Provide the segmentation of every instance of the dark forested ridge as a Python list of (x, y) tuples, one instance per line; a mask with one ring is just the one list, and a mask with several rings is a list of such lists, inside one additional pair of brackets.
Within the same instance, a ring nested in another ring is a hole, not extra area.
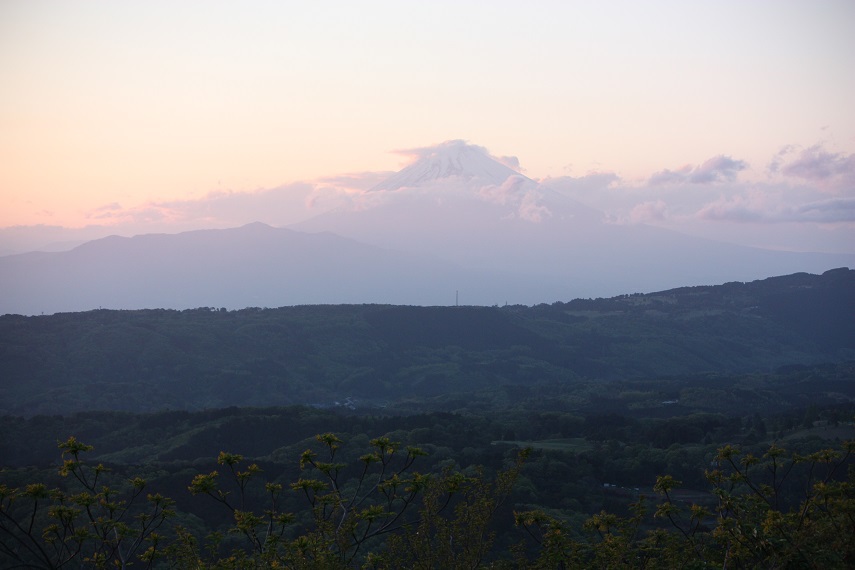
[[(577, 395), (563, 399), (572, 408), (581, 387), (590, 386), (580, 406), (604, 400), (599, 382), (636, 382), (680, 378), (670, 391), (639, 389), (638, 406), (693, 396), (704, 400), (723, 377), (732, 383), (741, 375), (769, 373), (784, 368), (855, 360), (855, 270), (841, 268), (819, 275), (797, 274), (751, 282), (676, 289), (652, 294), (634, 294), (605, 299), (581, 299), (552, 305), (489, 307), (428, 307), (375, 305), (301, 306), (277, 308), (112, 311), (106, 310), (27, 317), (15, 315), (0, 316), (0, 413), (13, 415), (62, 414), (85, 410), (146, 411), (302, 404), (387, 407), (404, 406), (413, 398), (459, 408), (484, 398), (560, 402), (571, 386)], [(826, 391), (851, 393), (851, 377), (844, 377)]]

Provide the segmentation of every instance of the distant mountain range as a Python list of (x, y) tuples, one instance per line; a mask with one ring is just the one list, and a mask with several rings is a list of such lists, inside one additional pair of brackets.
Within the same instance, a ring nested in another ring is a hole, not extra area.
[[(352, 397), (380, 404), (487, 391), (570, 390), (584, 381), (619, 381), (672, 377), (683, 389), (691, 378), (706, 377), (695, 384), (715, 388), (717, 374), (763, 374), (785, 367), (813, 366), (825, 363), (850, 365), (821, 386), (811, 386), (805, 406), (828, 392), (844, 403), (854, 397), (851, 370), (855, 349), (855, 270), (835, 269), (821, 275), (797, 274), (752, 282), (683, 288), (649, 294), (528, 306), (486, 307), (428, 307), (381, 305), (322, 305), (228, 311), (207, 309), (119, 311), (101, 310), (45, 316), (0, 315), (0, 415), (65, 414), (82, 410), (143, 411), (299, 404), (330, 404)], [(772, 386), (764, 397), (774, 400), (794, 387), (784, 383)], [(732, 406), (752, 406), (750, 399)]]
[(218, 307), (270, 307), (293, 304), (381, 302), (447, 304), (454, 302), (454, 286), (464, 281), (464, 272), (452, 264), (420, 254), (408, 254), (367, 245), (329, 233), (305, 233), (256, 223), (233, 229), (192, 231), (174, 235), (154, 234), (126, 238), (114, 236), (89, 242), (67, 252), (21, 254), (0, 258), (0, 313), (37, 314), (107, 308), (116, 309)]
[(331, 211), (284, 230), (257, 223), (231, 229), (102, 238), (63, 252), (38, 252), (0, 257), (0, 313), (36, 314), (106, 308), (111, 309), (276, 306), (325, 303), (385, 303), (424, 305), (473, 304), (528, 304), (659, 290), (677, 286), (743, 281), (801, 271), (818, 273), (834, 267), (855, 266), (855, 255), (781, 252), (742, 247), (696, 238), (649, 226), (607, 224), (600, 212), (548, 190), (486, 154), (484, 149), (453, 140), (367, 191), (357, 207)]

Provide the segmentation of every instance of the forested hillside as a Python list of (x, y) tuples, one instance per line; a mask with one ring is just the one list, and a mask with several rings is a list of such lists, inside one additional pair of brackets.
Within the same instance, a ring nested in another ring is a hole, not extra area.
[[(811, 560), (823, 568), (846, 568), (855, 558), (855, 535), (846, 531), (853, 515), (853, 406), (851, 402), (770, 413), (763, 407), (749, 414), (696, 413), (664, 418), (594, 412), (540, 412), (518, 409), (472, 414), (435, 413), (400, 415), (306, 408), (246, 408), (149, 414), (90, 412), (66, 416), (0, 417), (0, 531), (4, 536), (0, 565), (24, 562), (46, 568), (65, 558), (138, 559), (142, 567), (232, 569), (273, 567), (310, 568), (394, 568), (432, 561), (435, 568), (589, 568), (593, 566), (643, 568), (797, 566)], [(394, 523), (388, 535), (371, 535), (371, 523)], [(821, 378), (832, 370), (804, 370), (803, 374)], [(366, 473), (383, 485), (361, 487)], [(348, 507), (353, 497), (364, 497), (357, 508)]]
[(538, 306), (470, 307), (428, 307), (372, 305), (306, 306), (228, 311), (222, 309), (111, 311), (106, 310), (28, 317), (13, 315), (0, 316), (0, 413), (19, 415), (62, 414), (85, 410), (146, 411), (302, 404), (377, 407), (405, 405), (414, 398), (483, 398), (484, 391), (502, 389), (513, 398), (582, 391), (591, 383), (691, 377), (691, 382), (669, 390), (668, 400), (687, 386), (713, 384), (712, 376), (767, 373), (783, 367), (843, 362), (855, 358), (855, 270), (837, 269), (820, 275), (798, 274), (746, 283), (684, 288), (650, 294), (633, 294), (607, 299), (581, 299)]

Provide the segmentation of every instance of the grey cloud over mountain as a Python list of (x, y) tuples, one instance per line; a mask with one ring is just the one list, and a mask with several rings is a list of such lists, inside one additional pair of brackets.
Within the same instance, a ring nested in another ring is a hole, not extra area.
[(96, 223), (125, 222), (135, 223), (148, 222), (152, 223), (165, 222), (172, 222), (179, 224), (191, 221), (219, 226), (228, 225), (239, 225), (245, 222), (246, 218), (253, 218), (262, 213), (262, 217), (277, 216), (281, 218), (277, 223), (289, 223), (287, 217), (289, 212), (305, 208), (305, 202), (310, 195), (324, 185), (305, 183), (297, 183), (248, 192), (234, 191), (214, 191), (195, 199), (164, 201), (156, 201), (129, 207), (123, 207), (116, 202), (96, 209), (89, 213), (89, 219)]
[(722, 154), (695, 166), (688, 166), (675, 171), (663, 170), (641, 182), (622, 179), (617, 174), (595, 173), (575, 178), (569, 177), (541, 180), (541, 186), (555, 190), (603, 212), (607, 220), (617, 224), (650, 224), (712, 239), (780, 249), (855, 252), (855, 220), (851, 205), (855, 197), (855, 183), (849, 184), (852, 156), (825, 150), (821, 144), (802, 150), (792, 146), (783, 148), (772, 160), (765, 179), (744, 180), (738, 175), (749, 167), (742, 161)]
[[(302, 203), (325, 188), (342, 200), (341, 205), (284, 229), (256, 223), (237, 228), (100, 239), (61, 253), (33, 253), (0, 257), (0, 289), (7, 292), (2, 311), (57, 311), (77, 309), (104, 305), (116, 308), (218, 306), (233, 307), (317, 303), (391, 302), (401, 304), (428, 304), (450, 302), (454, 291), (462, 290), (469, 304), (549, 302), (574, 298), (660, 290), (676, 286), (741, 281), (800, 271), (818, 272), (855, 263), (855, 252), (825, 254), (763, 250), (675, 232), (666, 225), (686, 215), (693, 223), (774, 225), (757, 213), (765, 210), (783, 216), (829, 220), (853, 209), (851, 201), (801, 201), (802, 206), (775, 207), (763, 191), (744, 192), (732, 184), (666, 184), (661, 197), (649, 194), (656, 187), (630, 187), (612, 175), (538, 183), (503, 165), (483, 149), (457, 140), (419, 151), (420, 159), (370, 188), (342, 188), (327, 184), (294, 185), (286, 199), (282, 188), (245, 195), (215, 194), (189, 208), (187, 202), (157, 205), (169, 215), (201, 207), (200, 216), (264, 205)], [(574, 187), (590, 199), (601, 193), (624, 209), (622, 219), (573, 198)], [(733, 160), (712, 162), (699, 172), (720, 172), (738, 168)], [(122, 212), (112, 203), (99, 212), (107, 216)], [(687, 196), (696, 202), (680, 204)]]
[[(663, 169), (643, 181), (626, 179), (611, 171), (593, 172), (577, 177), (569, 176), (532, 180), (523, 175), (517, 157), (495, 157), (485, 148), (456, 139), (435, 145), (394, 151), (411, 159), (411, 163), (398, 172), (357, 172), (251, 191), (217, 191), (192, 199), (155, 202), (129, 206), (116, 203), (106, 204), (88, 214), (92, 225), (83, 230), (0, 229), (0, 254), (43, 248), (55, 249), (63, 242), (73, 245), (83, 239), (115, 234), (129, 236), (142, 233), (186, 231), (196, 229), (233, 227), (256, 221), (280, 227), (298, 223), (330, 210), (369, 209), (422, 194), (442, 201), (456, 192), (466, 194), (469, 177), (480, 179), (472, 198), (509, 208), (506, 214), (531, 223), (542, 223), (554, 214), (543, 198), (551, 193), (561, 195), (598, 210), (605, 219), (618, 224), (649, 223), (692, 234), (702, 226), (708, 238), (745, 240), (745, 244), (796, 242), (774, 226), (800, 224), (833, 251), (855, 250), (855, 232), (850, 205), (855, 196), (855, 155), (836, 153), (819, 144), (807, 148), (785, 147), (771, 159), (766, 180), (744, 180), (741, 174), (748, 169), (746, 162), (723, 153), (696, 164), (673, 170)], [(445, 177), (438, 187), (431, 182), (439, 175), (454, 177), (458, 169), (456, 183)], [(734, 233), (727, 224), (740, 223), (744, 231)], [(461, 161), (466, 162), (465, 176), (461, 176)], [(835, 233), (828, 232), (828, 225), (836, 225)], [(773, 232), (781, 232), (780, 239), (772, 237)], [(752, 227), (756, 240), (747, 230)]]
[(780, 206), (775, 209), (753, 207), (744, 201), (736, 199), (716, 204), (710, 204), (701, 209), (698, 213), (699, 217), (714, 220), (724, 220), (742, 222), (769, 222), (773, 223), (794, 222), (804, 222), (829, 224), (855, 222), (855, 198), (841, 198), (824, 200), (793, 206)]
[(833, 199), (805, 204), (795, 210), (805, 218), (812, 219), (822, 222), (855, 222), (855, 198), (843, 198), (839, 199)]

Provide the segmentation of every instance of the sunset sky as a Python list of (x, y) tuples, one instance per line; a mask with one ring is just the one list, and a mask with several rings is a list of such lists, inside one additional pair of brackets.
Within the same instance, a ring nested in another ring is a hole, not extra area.
[(377, 2), (57, 1), (5, 0), (0, 11), (0, 226), (108, 226), (133, 231), (232, 225), (259, 220), (283, 226), (338, 204), (407, 164), (412, 150), (459, 138), (484, 147), (495, 156), (516, 156), (524, 174), (606, 212), (616, 223), (648, 222), (766, 247), (855, 252), (855, 4), (851, 1), (559, 1)]

